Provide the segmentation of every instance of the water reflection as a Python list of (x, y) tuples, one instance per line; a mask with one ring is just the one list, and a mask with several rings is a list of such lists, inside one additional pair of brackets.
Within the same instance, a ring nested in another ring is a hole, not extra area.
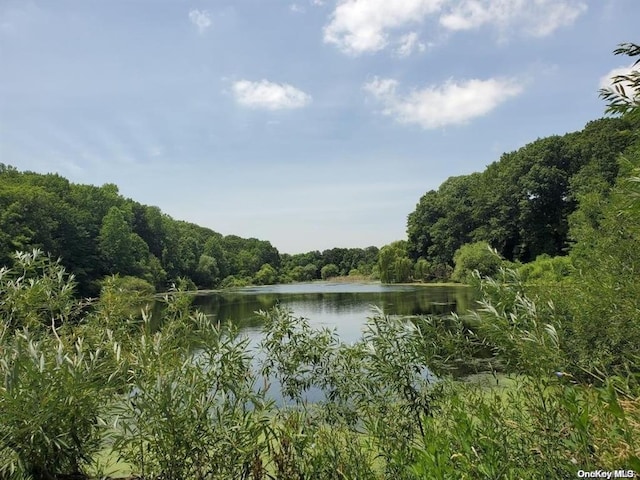
[(453, 312), (464, 313), (473, 308), (476, 297), (472, 289), (461, 286), (401, 286), (370, 284), (320, 283), (314, 283), (251, 287), (197, 296), (193, 304), (217, 321), (232, 321), (246, 334), (252, 337), (258, 336), (262, 322), (256, 311), (268, 310), (278, 304), (285, 306), (292, 310), (294, 315), (308, 318), (312, 325), (335, 327), (342, 340), (348, 342), (356, 341), (360, 336), (362, 328), (368, 317), (372, 316), (374, 307), (381, 309), (386, 315), (416, 315), (445, 314)]

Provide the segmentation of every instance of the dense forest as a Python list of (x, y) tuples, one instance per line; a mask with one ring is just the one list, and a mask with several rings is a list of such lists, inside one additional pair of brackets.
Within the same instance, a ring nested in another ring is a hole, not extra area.
[(527, 264), (541, 255), (566, 256), (574, 239), (570, 226), (577, 210), (595, 195), (606, 197), (613, 187), (619, 172), (618, 156), (637, 144), (640, 122), (631, 116), (620, 118), (605, 118), (588, 123), (582, 131), (539, 139), (511, 153), (507, 153), (480, 173), (449, 178), (436, 190), (427, 192), (408, 216), (407, 238), (383, 247), (339, 248), (292, 255), (279, 252), (269, 241), (221, 234), (207, 228), (171, 218), (157, 207), (143, 205), (120, 195), (117, 186), (108, 183), (100, 187), (74, 184), (58, 175), (21, 172), (10, 166), (0, 165), (0, 264), (8, 265), (13, 251), (39, 248), (60, 259), (78, 280), (83, 294), (97, 294), (99, 279), (115, 274), (142, 278), (162, 292), (180, 278), (189, 280), (192, 287), (207, 288), (313, 280), (347, 275), (374, 278), (389, 282), (465, 280), (465, 274), (455, 273), (456, 253), (462, 246), (484, 242), (494, 248), (505, 260)]
[(359, 272), (370, 275), (377, 259), (378, 248), (356, 249), (334, 248), (326, 251), (295, 255), (280, 254), (268, 241), (221, 234), (207, 228), (171, 218), (156, 207), (143, 205), (120, 195), (116, 185), (106, 184), (100, 187), (74, 184), (59, 175), (19, 171), (13, 167), (0, 164), (0, 264), (9, 266), (13, 252), (41, 249), (55, 258), (61, 258), (64, 266), (77, 277), (82, 295), (95, 295), (99, 290), (98, 282), (106, 276), (116, 274), (141, 278), (162, 291), (179, 279), (188, 280), (192, 286), (203, 288), (311, 280)]

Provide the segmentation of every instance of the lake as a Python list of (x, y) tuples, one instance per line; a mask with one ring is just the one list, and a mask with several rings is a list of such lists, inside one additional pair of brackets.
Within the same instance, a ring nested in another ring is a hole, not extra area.
[(269, 309), (278, 304), (290, 308), (295, 316), (308, 318), (311, 325), (335, 328), (342, 341), (349, 342), (358, 340), (367, 318), (372, 316), (374, 307), (379, 307), (386, 315), (420, 315), (458, 313), (462, 314), (475, 307), (476, 293), (467, 286), (415, 285), (393, 285), (373, 283), (313, 282), (304, 283), (248, 287), (199, 295), (194, 299), (194, 305), (212, 318), (222, 322), (230, 320), (238, 326), (243, 334), (247, 335), (253, 340), (260, 336), (261, 320), (256, 311)]
[[(257, 348), (262, 338), (262, 319), (254, 312), (268, 310), (277, 305), (283, 306), (291, 310), (294, 316), (307, 318), (311, 326), (335, 328), (341, 341), (349, 343), (359, 340), (367, 318), (373, 316), (376, 307), (389, 316), (437, 315), (455, 313), (463, 314), (474, 308), (477, 295), (472, 288), (466, 286), (438, 285), (394, 285), (374, 283), (312, 282), (304, 283), (246, 287), (235, 289), (199, 294), (194, 299), (193, 305), (215, 321), (225, 322), (230, 321), (238, 326), (241, 335), (246, 335), (250, 341), (250, 348), (256, 352), (255, 367), (257, 372), (262, 354)], [(282, 397), (278, 381), (274, 378), (269, 378), (268, 396), (281, 405), (290, 402)], [(324, 401), (324, 393), (313, 386), (302, 397), (309, 402)], [(427, 369), (424, 374), (431, 376)]]

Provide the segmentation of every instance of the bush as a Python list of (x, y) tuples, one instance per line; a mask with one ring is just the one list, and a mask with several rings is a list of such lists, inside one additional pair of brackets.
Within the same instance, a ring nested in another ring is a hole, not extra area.
[[(35, 479), (52, 478), (60, 474), (82, 474), (103, 445), (103, 433), (106, 415), (113, 404), (123, 369), (120, 356), (120, 347), (103, 325), (82, 324), (78, 326), (68, 323), (73, 312), (78, 311), (79, 303), (73, 299), (74, 283), (57, 262), (53, 262), (38, 251), (29, 254), (17, 253), (14, 269), (3, 269), (0, 279), (0, 291), (4, 292), (0, 330), (0, 477), (13, 479), (12, 475), (29, 475)], [(88, 342), (78, 334), (81, 327), (87, 333), (92, 330), (94, 342)]]
[(454, 263), (455, 265), (451, 279), (457, 282), (468, 283), (472, 278), (473, 272), (477, 270), (482, 277), (495, 275), (503, 262), (495, 250), (491, 249), (488, 243), (484, 242), (479, 242), (471, 244), (465, 244), (456, 251), (454, 255)]
[(129, 319), (139, 319), (141, 315), (141, 311), (145, 304), (153, 301), (153, 296), (155, 292), (155, 288), (146, 281), (136, 277), (113, 275), (103, 279), (101, 283), (100, 297), (95, 305), (93, 316), (99, 319), (98, 322), (102, 323), (106, 328), (116, 329), (127, 324)]
[(560, 282), (567, 279), (574, 269), (572, 262), (570, 257), (564, 256), (551, 257), (548, 255), (544, 254), (537, 257), (535, 261), (521, 266), (519, 270), (521, 277), (525, 281), (540, 283)]
[(250, 279), (242, 277), (238, 277), (231, 275), (223, 280), (220, 285), (221, 288), (233, 288), (244, 287), (250, 285), (251, 283)]
[(76, 283), (73, 275), (68, 275), (59, 260), (54, 262), (49, 256), (44, 255), (42, 251), (36, 249), (31, 252), (16, 252), (13, 256), (14, 264), (12, 268), (0, 267), (0, 317), (10, 328), (20, 328), (24, 327), (41, 329), (43, 327), (59, 326), (66, 322), (75, 318), (81, 311), (81, 304), (74, 299)]
[(231, 478), (246, 478), (254, 463), (261, 458), (266, 448), (269, 402), (265, 401), (264, 392), (254, 389), (255, 380), (251, 367), (251, 356), (247, 349), (248, 339), (238, 337), (233, 329), (212, 324), (204, 314), (197, 312), (186, 317), (173, 319), (164, 325), (162, 331), (152, 334), (148, 328), (142, 332), (133, 348), (127, 397), (118, 410), (120, 428), (116, 429), (114, 449), (145, 478), (190, 479)]
[(114, 405), (118, 366), (108, 351), (118, 351), (118, 343), (111, 342), (101, 345), (102, 349), (86, 345), (81, 338), (70, 344), (59, 338), (45, 337), (38, 339), (28, 331), (11, 334), (0, 350), (0, 369), (3, 379), (3, 386), (0, 391), (0, 477), (13, 471), (31, 475), (34, 479), (51, 478), (58, 474), (83, 473), (91, 463), (94, 456), (104, 445), (103, 432), (109, 410)]

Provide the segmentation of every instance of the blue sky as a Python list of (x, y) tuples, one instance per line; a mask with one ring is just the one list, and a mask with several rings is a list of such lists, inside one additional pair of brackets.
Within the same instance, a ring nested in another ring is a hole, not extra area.
[(222, 233), (270, 240), (281, 252), (294, 253), (334, 247), (380, 246), (405, 237), (406, 218), (422, 195), (451, 176), (480, 171), (505, 153), (543, 136), (577, 130), (603, 114), (604, 106), (597, 93), (605, 76), (631, 63), (610, 53), (619, 42), (639, 42), (640, 2), (634, 0), (205, 0), (0, 0), (0, 162), (25, 170), (58, 173), (77, 183), (117, 183), (121, 193), (142, 203), (157, 206), (175, 218), (194, 222)]

